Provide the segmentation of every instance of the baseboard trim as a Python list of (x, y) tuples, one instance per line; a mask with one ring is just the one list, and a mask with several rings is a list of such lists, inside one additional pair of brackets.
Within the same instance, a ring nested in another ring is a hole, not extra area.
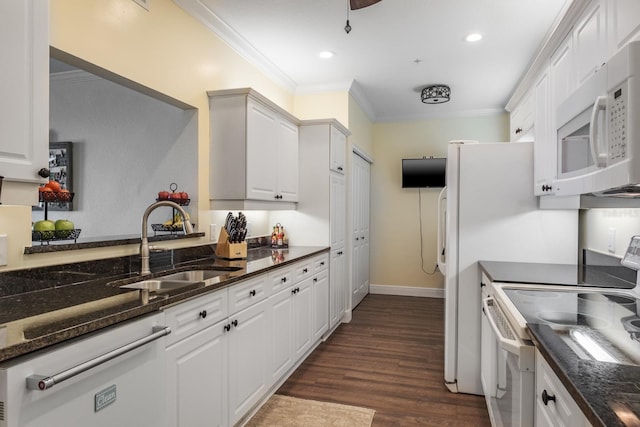
[(370, 284), (369, 290), (371, 294), (379, 294), (388, 295), (407, 296), (437, 298), (444, 298), (444, 289), (428, 288), (424, 288), (405, 286), (382, 285)]

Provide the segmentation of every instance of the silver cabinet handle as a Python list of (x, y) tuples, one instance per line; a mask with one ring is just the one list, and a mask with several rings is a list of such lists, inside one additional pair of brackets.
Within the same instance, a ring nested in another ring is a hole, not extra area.
[(145, 337), (117, 348), (93, 359), (82, 363), (71, 368), (51, 376), (34, 374), (26, 378), (26, 385), (28, 390), (46, 390), (51, 388), (55, 385), (106, 362), (171, 333), (171, 328), (164, 326), (154, 326), (153, 333)]

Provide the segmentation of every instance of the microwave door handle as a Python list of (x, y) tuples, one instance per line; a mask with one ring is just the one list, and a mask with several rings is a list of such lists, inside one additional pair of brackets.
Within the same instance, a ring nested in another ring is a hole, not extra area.
[(439, 194), (437, 203), (438, 215), (437, 242), (437, 257), (436, 262), (442, 274), (446, 273), (445, 245), (446, 215), (446, 201), (447, 187), (445, 186)]
[(602, 168), (606, 166), (607, 154), (606, 147), (604, 152), (600, 151), (599, 128), (598, 119), (601, 111), (606, 111), (608, 96), (598, 96), (593, 106), (590, 123), (591, 123), (589, 134), (589, 141), (592, 157), (597, 167)]

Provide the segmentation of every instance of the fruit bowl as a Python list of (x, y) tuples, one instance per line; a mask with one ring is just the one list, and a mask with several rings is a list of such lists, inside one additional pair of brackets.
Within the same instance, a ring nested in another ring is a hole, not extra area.
[(67, 192), (40, 191), (39, 194), (39, 202), (55, 202), (59, 203), (66, 202), (71, 202), (75, 193)]
[(47, 242), (54, 240), (75, 240), (80, 236), (81, 229), (74, 229), (70, 230), (32, 231), (32, 241)]

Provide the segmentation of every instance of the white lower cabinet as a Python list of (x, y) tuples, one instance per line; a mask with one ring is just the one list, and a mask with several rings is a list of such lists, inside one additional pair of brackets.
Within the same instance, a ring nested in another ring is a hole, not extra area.
[(297, 283), (292, 290), (292, 294), (294, 302), (293, 306), (294, 318), (293, 316), (294, 344), (294, 360), (298, 360), (305, 355), (307, 351), (311, 348), (313, 332), (312, 317), (313, 290), (311, 277)]
[(329, 321), (329, 305), (328, 254), (323, 254), (306, 261), (281, 267), (269, 273), (256, 276), (220, 290), (165, 309), (165, 322), (173, 331), (166, 339), (166, 354), (168, 427), (222, 427), (233, 426), (249, 414), (259, 402), (267, 397), (277, 383), (290, 374), (293, 368), (327, 332)]
[(227, 366), (228, 352), (228, 343), (224, 328), (227, 323), (226, 319), (203, 330), (168, 348), (166, 354), (167, 365), (168, 415), (168, 426), (195, 426), (224, 427), (229, 425), (227, 408), (228, 384)]
[(586, 418), (569, 393), (560, 381), (539, 351), (536, 349), (536, 392), (535, 415), (535, 427), (586, 427), (591, 425)]
[(268, 390), (268, 357), (264, 356), (268, 354), (269, 332), (267, 301), (265, 300), (229, 317), (231, 327), (227, 335), (229, 342), (229, 393), (230, 425), (233, 425), (243, 417), (255, 404), (259, 402)]
[(344, 253), (344, 249), (340, 249), (332, 250), (331, 255), (330, 282), (330, 329), (339, 324), (345, 314), (346, 306), (346, 258)]
[[(313, 293), (313, 322), (312, 326), (313, 330), (312, 337), (313, 342), (319, 341), (329, 329), (329, 297), (330, 299), (329, 285), (328, 268), (325, 267), (324, 269), (316, 273), (312, 279)], [(325, 264), (328, 266), (328, 259)]]

